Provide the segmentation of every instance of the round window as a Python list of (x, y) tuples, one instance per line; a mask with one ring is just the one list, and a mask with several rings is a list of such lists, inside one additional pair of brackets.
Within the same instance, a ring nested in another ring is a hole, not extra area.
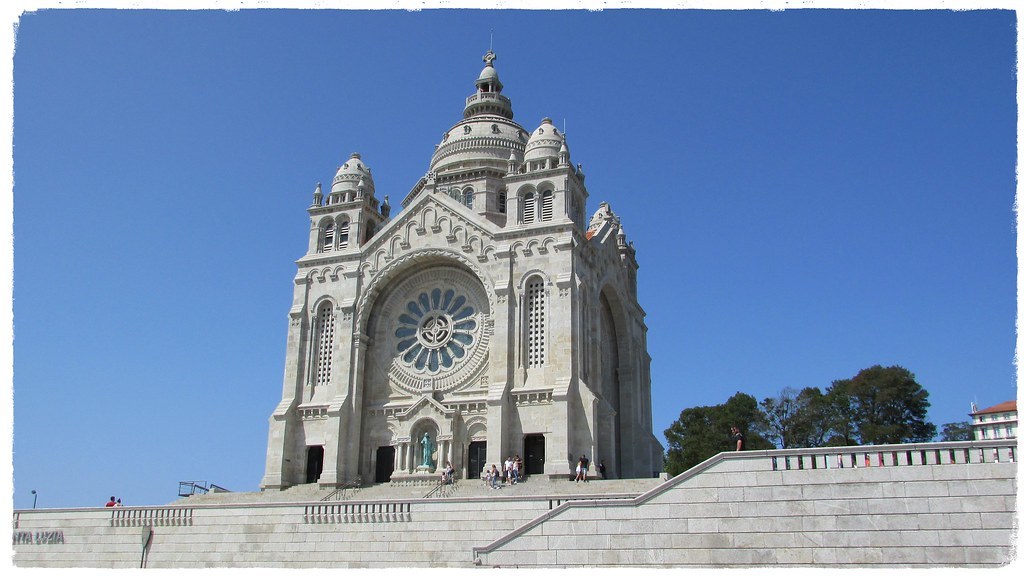
[(476, 311), (468, 302), (465, 296), (456, 293), (454, 289), (433, 288), (430, 292), (422, 292), (415, 298), (407, 302), (404, 312), (398, 316), (398, 326), (395, 331), (396, 345), (400, 360), (405, 366), (432, 374), (451, 368), (467, 355), (467, 351), (475, 343), (477, 326)]

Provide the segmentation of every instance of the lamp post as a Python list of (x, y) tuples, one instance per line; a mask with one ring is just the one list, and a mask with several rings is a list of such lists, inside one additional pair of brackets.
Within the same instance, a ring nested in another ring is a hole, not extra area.
[(37, 491), (33, 489), (32, 491), (31, 489), (31, 493), (33, 496), (33, 509), (35, 509), (38, 495), (37, 496)]

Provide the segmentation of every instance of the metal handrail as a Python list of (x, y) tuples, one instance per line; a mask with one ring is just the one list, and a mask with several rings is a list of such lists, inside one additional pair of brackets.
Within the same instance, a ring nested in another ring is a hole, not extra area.
[(359, 482), (351, 481), (343, 484), (337, 487), (326, 496), (320, 499), (322, 501), (326, 501), (347, 499), (349, 498), (337, 498), (338, 495), (350, 489), (359, 489), (361, 486)]
[(454, 493), (457, 488), (457, 481), (454, 477), (448, 482), (439, 481), (423, 498), (443, 497), (447, 497)]

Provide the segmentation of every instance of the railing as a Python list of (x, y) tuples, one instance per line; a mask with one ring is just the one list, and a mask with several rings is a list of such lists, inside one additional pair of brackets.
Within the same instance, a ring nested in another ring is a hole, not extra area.
[(610, 494), (606, 495), (596, 494), (567, 496), (548, 499), (549, 506), (549, 510), (553, 510), (559, 506), (565, 503), (574, 501), (585, 500), (589, 501), (594, 500), (632, 500), (639, 495), (635, 493), (629, 494)]
[(321, 501), (349, 500), (353, 498), (354, 494), (358, 492), (361, 486), (356, 482), (348, 482), (337, 487), (330, 493), (321, 499)]
[(111, 507), (111, 526), (190, 526), (193, 522), (193, 508), (176, 506), (169, 507)]
[(440, 481), (428, 493), (423, 496), (423, 498), (448, 498), (454, 495), (458, 488), (457, 482), (454, 478), (449, 482)]
[(378, 502), (376, 503), (342, 504), (324, 504), (306, 505), (303, 516), (304, 522), (312, 524), (335, 523), (371, 523), (394, 522), (411, 522), (411, 502)]
[(230, 490), (206, 481), (179, 481), (178, 497), (186, 497), (198, 494), (205, 494), (211, 491), (230, 492)]
[(509, 106), (511, 102), (509, 98), (500, 94), (492, 92), (481, 92), (470, 96), (466, 100), (467, 106), (478, 101), (489, 100), (500, 102)]
[(747, 454), (771, 455), (771, 470), (803, 470), (911, 466), (953, 464), (1016, 462), (1016, 443), (1014, 439), (984, 441), (906, 444), (900, 445), (868, 446), (774, 450), (751, 452)]
[[(847, 463), (864, 462), (867, 454), (890, 454), (887, 466), (1000, 463), (1015, 463), (1016, 438), (1011, 439), (891, 445), (769, 450), (720, 453), (685, 471), (653, 489), (635, 498), (595, 502), (593, 498), (582, 497), (578, 500), (559, 502), (549, 501), (549, 511), (520, 526), (490, 544), (473, 548), (474, 564), (480, 564), (481, 555), (491, 552), (545, 521), (570, 509), (600, 506), (616, 507), (638, 506), (692, 478), (724, 462), (745, 461), (752, 465), (737, 472), (813, 469), (815, 461), (827, 466), (831, 455), (832, 469), (845, 468)], [(894, 461), (892, 453), (897, 453)]]

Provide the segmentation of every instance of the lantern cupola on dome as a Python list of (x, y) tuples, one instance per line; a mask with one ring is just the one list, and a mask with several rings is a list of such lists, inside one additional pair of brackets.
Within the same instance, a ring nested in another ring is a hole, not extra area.
[(359, 153), (353, 153), (350, 157), (338, 170), (333, 180), (331, 190), (332, 203), (339, 201), (346, 201), (346, 196), (350, 193), (354, 194), (358, 192), (372, 197), (374, 193), (374, 184), (370, 169), (362, 161)]
[(469, 118), (476, 115), (487, 114), (496, 115), (511, 120), (513, 116), (510, 99), (500, 94), (503, 87), (493, 63), (497, 58), (494, 52), (490, 50), (482, 57), (486, 64), (475, 83), (477, 89), (476, 93), (467, 98), (464, 113), (464, 118)]

